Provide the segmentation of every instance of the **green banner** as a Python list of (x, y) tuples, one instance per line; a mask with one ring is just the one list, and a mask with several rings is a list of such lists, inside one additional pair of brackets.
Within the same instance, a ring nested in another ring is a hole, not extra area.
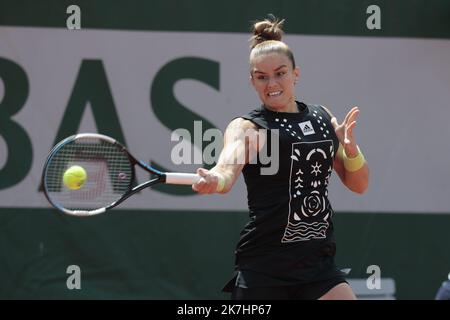
[[(228, 295), (220, 291), (232, 275), (234, 262), (234, 251), (240, 231), (248, 219), (248, 214), (244, 212), (117, 210), (111, 213), (84, 219), (63, 215), (52, 209), (15, 209), (0, 208), (0, 215), (0, 299), (229, 299)], [(366, 270), (372, 265), (379, 266), (381, 278), (392, 278), (395, 282), (394, 299), (433, 299), (442, 281), (446, 279), (449, 269), (450, 253), (448, 246), (450, 235), (447, 230), (450, 223), (450, 215), (338, 213), (335, 217), (335, 228), (337, 244), (337, 263), (340, 268), (351, 268), (348, 279), (367, 279), (372, 275)], [(72, 272), (70, 266), (78, 267), (80, 271), (80, 288), (70, 288)]]
[[(74, 4), (80, 7), (82, 28), (93, 29), (148, 30), (171, 31), (235, 32), (246, 33), (252, 21), (265, 17), (269, 13), (287, 19), (286, 30), (288, 34), (337, 35), (399, 37), (450, 38), (450, 2), (446, 0), (341, 0), (337, 1), (325, 0), (285, 0), (275, 1), (271, 0), (245, 1), (236, 0), (222, 1), (199, 0), (195, 1), (174, 0), (168, 1), (121, 0), (117, 1), (99, 0), (94, 1), (50, 0), (43, 1), (23, 0), (1, 0), (0, 5), (0, 25), (66, 28), (67, 7)], [(367, 8), (374, 5), (378, 7), (381, 22), (380, 29), (369, 29), (366, 24), (376, 12)]]

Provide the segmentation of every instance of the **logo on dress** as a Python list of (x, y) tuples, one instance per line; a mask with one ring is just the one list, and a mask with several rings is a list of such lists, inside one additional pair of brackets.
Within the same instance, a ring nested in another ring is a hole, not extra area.
[(309, 121), (304, 121), (306, 122), (299, 123), (299, 125), (302, 131), (305, 136), (313, 134), (315, 134), (315, 132), (311, 122)]

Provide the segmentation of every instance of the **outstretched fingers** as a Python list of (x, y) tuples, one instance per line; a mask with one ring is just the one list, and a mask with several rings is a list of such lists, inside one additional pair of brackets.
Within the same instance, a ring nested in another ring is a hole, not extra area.
[(344, 125), (346, 125), (347, 127), (348, 124), (353, 122), (359, 114), (359, 108), (356, 106), (354, 106), (347, 114), (344, 120)]
[(353, 140), (353, 130), (356, 126), (357, 122), (356, 121), (352, 121), (346, 128), (345, 135), (345, 141), (344, 139), (345, 144), (347, 144), (351, 143), (351, 140)]

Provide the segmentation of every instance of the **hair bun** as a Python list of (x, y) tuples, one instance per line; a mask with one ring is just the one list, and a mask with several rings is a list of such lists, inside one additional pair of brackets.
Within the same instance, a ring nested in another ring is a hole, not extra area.
[(253, 37), (250, 39), (251, 43), (251, 48), (253, 48), (260, 43), (271, 40), (281, 41), (282, 37), (283, 37), (284, 33), (282, 29), (284, 20), (279, 20), (274, 16), (271, 13), (268, 18), (264, 20), (255, 22), (252, 28)]

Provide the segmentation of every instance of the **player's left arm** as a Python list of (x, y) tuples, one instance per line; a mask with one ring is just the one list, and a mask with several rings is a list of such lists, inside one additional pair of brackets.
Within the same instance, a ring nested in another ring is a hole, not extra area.
[[(363, 157), (353, 135), (353, 131), (356, 126), (356, 120), (360, 112), (359, 108), (355, 106), (350, 110), (341, 124), (339, 124), (337, 120), (327, 108), (323, 107), (329, 114), (331, 118), (331, 122), (333, 126), (340, 143), (340, 149), (337, 153), (334, 162), (334, 168), (344, 185), (354, 192), (359, 193), (363, 193), (367, 190), (369, 181), (369, 170), (366, 159), (361, 163), (361, 157)], [(344, 157), (347, 157), (347, 169), (344, 163)]]

